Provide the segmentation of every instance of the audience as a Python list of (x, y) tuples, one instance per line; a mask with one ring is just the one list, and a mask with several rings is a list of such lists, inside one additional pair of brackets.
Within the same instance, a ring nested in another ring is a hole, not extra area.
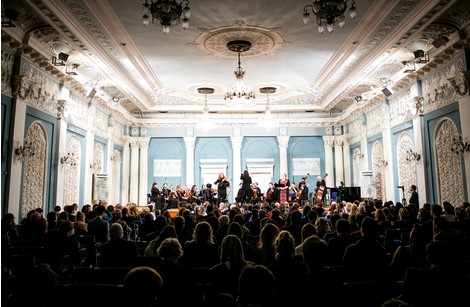
[[(70, 285), (76, 283), (75, 270), (81, 267), (112, 268), (126, 268), (130, 270), (125, 280), (121, 279), (126, 294), (122, 300), (124, 305), (135, 304), (141, 306), (170, 306), (179, 305), (199, 307), (218, 306), (300, 306), (310, 290), (314, 290), (311, 306), (343, 306), (349, 302), (362, 302), (361, 306), (380, 306), (377, 298), (384, 299), (381, 306), (458, 306), (459, 297), (469, 286), (468, 268), (469, 252), (468, 213), (465, 207), (445, 204), (445, 211), (438, 205), (431, 205), (415, 210), (409, 206), (397, 205), (398, 222), (385, 214), (394, 205), (387, 201), (381, 206), (365, 201), (338, 205), (338, 213), (325, 218), (318, 215), (317, 207), (307, 206), (303, 216), (301, 208), (280, 203), (231, 206), (223, 213), (216, 205), (203, 203), (199, 209), (207, 214), (199, 221), (191, 213), (196, 204), (185, 204), (174, 218), (165, 217), (163, 212), (155, 219), (136, 212), (135, 206), (96, 204), (92, 211), (66, 206), (67, 211), (52, 211), (45, 220), (41, 210), (31, 210), (16, 229), (14, 214), (5, 214), (2, 223), (2, 277), (18, 278), (13, 287), (5, 287), (11, 298), (5, 303), (24, 303), (46, 306), (54, 291), (60, 291), (61, 284)], [(91, 235), (96, 238), (99, 262), (85, 261), (84, 256), (91, 257), (78, 242), (80, 235)], [(45, 253), (35, 255), (36, 267), (29, 263), (15, 264), (19, 259), (13, 257), (19, 248), (28, 244)], [(45, 283), (40, 286), (41, 298), (21, 297), (25, 285), (38, 279), (42, 275)], [(393, 253), (385, 249), (384, 230), (391, 230), (398, 233)], [(125, 219), (134, 226), (125, 228), (134, 235), (126, 235), (122, 223)], [(439, 292), (431, 294), (420, 288), (432, 289), (439, 285)], [(370, 293), (357, 292), (361, 283)], [(48, 228), (49, 221), (56, 223), (54, 228)], [(344, 296), (330, 295), (337, 290)], [(108, 211), (112, 216), (112, 225), (108, 221)], [(86, 219), (91, 212), (95, 215), (91, 220)], [(382, 285), (387, 279), (396, 282)], [(141, 250), (141, 256), (137, 251), (137, 243)], [(454, 212), (455, 219), (448, 217)], [(69, 218), (73, 214), (75, 223)], [(358, 232), (353, 231), (357, 223)], [(96, 291), (101, 291), (97, 283)]]

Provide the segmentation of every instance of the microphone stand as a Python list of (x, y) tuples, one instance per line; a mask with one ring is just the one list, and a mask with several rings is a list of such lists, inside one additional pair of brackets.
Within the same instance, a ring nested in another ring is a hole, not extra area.
[(405, 206), (407, 205), (407, 202), (405, 196), (404, 186), (401, 187), (402, 191), (402, 205)]

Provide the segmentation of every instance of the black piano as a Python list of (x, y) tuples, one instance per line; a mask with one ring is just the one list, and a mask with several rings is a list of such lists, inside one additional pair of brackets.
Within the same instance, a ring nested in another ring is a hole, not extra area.
[(359, 187), (344, 187), (344, 195), (343, 200), (348, 202), (352, 202), (355, 200), (361, 200), (361, 188)]

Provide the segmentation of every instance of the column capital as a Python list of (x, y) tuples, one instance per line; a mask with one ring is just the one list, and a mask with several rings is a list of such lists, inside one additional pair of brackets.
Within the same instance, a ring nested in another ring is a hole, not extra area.
[(323, 136), (323, 139), (325, 146), (333, 146), (335, 143), (335, 137), (333, 136)]
[(289, 137), (290, 136), (277, 136), (279, 147), (288, 147)]
[(243, 136), (233, 136), (232, 138), (231, 136), (232, 148), (240, 148), (242, 145), (243, 140)]
[(186, 136), (183, 138), (185, 143), (186, 148), (194, 148), (195, 146), (196, 137), (190, 136)]

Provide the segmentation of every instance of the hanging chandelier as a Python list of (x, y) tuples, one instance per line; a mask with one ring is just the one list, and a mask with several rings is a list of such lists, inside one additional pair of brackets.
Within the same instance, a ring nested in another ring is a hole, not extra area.
[[(152, 2), (148, 4), (148, 0), (145, 0), (145, 3), (143, 5), (143, 10), (142, 21), (144, 26), (148, 26), (150, 23), (150, 15), (152, 20), (152, 23), (156, 24), (156, 19), (162, 27), (162, 32), (166, 34), (170, 33), (170, 28), (179, 24), (181, 19), (183, 29), (187, 29), (189, 26), (190, 9), (188, 0), (184, 0), (178, 3), (174, 0), (155, 0), (157, 1), (149, 0)], [(183, 8), (183, 3), (185, 5)]]
[(245, 72), (242, 70), (240, 57), (241, 53), (250, 50), (251, 46), (251, 42), (242, 40), (235, 40), (227, 43), (227, 47), (230, 51), (237, 52), (238, 56), (238, 65), (237, 69), (234, 73), (236, 77), (236, 82), (230, 91), (225, 94), (224, 98), (228, 106), (239, 105), (245, 105), (248, 103), (249, 106), (255, 106), (255, 93), (251, 91), (250, 93), (243, 81), (243, 79)]
[[(303, 22), (308, 25), (310, 13), (308, 11), (309, 7), (312, 13), (316, 15), (316, 20), (318, 28), (319, 33), (323, 33), (326, 26), (329, 33), (333, 32), (335, 24), (338, 24), (342, 28), (345, 24), (345, 19), (344, 12), (346, 11), (348, 2), (350, 0), (314, 0), (312, 4), (307, 5), (304, 7)], [(350, 16), (353, 20), (357, 14), (354, 0), (351, 0), (350, 12)]]

